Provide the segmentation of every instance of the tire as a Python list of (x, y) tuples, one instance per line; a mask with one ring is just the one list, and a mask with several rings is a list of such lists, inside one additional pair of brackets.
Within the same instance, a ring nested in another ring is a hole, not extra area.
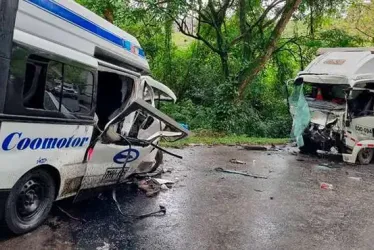
[(4, 216), (5, 222), (10, 231), (17, 235), (26, 233), (35, 229), (45, 221), (52, 207), (55, 197), (56, 190), (55, 188), (55, 184), (51, 175), (47, 172), (41, 169), (37, 169), (29, 172), (19, 179), (12, 189), (5, 204), (5, 211)]
[(163, 160), (163, 152), (159, 150), (158, 151), (156, 154), (155, 159), (155, 163), (153, 167), (152, 167), (150, 172), (152, 172), (156, 171), (157, 168), (162, 164)]
[(361, 165), (368, 165), (372, 161), (374, 154), (374, 153), (373, 149), (368, 148), (364, 148), (360, 150), (357, 156), (358, 160)]
[(303, 136), (304, 144), (305, 145), (299, 148), (301, 154), (317, 154), (318, 146), (318, 144), (312, 141), (309, 137)]

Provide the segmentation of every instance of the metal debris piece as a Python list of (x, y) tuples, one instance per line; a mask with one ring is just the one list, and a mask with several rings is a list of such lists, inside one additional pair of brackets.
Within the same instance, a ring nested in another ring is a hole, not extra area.
[(155, 215), (162, 213), (161, 214), (161, 215), (165, 215), (166, 213), (166, 207), (161, 205), (159, 205), (159, 210), (155, 212), (150, 212), (152, 213), (145, 214), (138, 216), (137, 215), (137, 219), (141, 219)]
[(230, 163), (239, 164), (246, 164), (246, 162), (235, 159), (230, 159), (229, 163), (230, 161)]
[(59, 209), (59, 210), (70, 218), (74, 220), (79, 221), (84, 223), (88, 222), (84, 219), (78, 218), (73, 216), (69, 213), (63, 209), (59, 206), (56, 207)]
[(263, 179), (267, 179), (269, 177), (264, 176), (260, 176), (247, 173), (238, 171), (231, 170), (227, 170), (219, 167), (214, 169), (217, 170), (215, 171), (229, 173), (233, 174), (237, 174), (250, 177)]
[(115, 187), (112, 191), (112, 198), (114, 201), (117, 207), (117, 208), (122, 215), (125, 216), (126, 216), (124, 212), (122, 210), (118, 202), (116, 195), (116, 191)]
[(242, 147), (247, 150), (252, 150), (263, 151), (267, 151), (267, 148), (263, 146), (259, 146), (247, 145), (243, 145)]

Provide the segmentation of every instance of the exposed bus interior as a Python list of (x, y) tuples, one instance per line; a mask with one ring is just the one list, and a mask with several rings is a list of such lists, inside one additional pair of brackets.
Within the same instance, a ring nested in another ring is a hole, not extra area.
[[(134, 79), (126, 76), (117, 74), (110, 72), (99, 71), (98, 76), (97, 101), (96, 105), (97, 125), (98, 129), (102, 131), (106, 126), (111, 119), (128, 105), (134, 89)], [(121, 140), (121, 133), (119, 124), (113, 124), (103, 138), (103, 142), (110, 143), (116, 142)]]

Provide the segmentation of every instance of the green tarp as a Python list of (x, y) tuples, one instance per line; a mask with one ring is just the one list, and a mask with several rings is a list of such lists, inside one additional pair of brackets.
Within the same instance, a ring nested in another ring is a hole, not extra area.
[(293, 124), (291, 133), (291, 137), (295, 139), (296, 139), (297, 144), (299, 148), (300, 147), (304, 146), (304, 141), (302, 135), (305, 129), (306, 129), (310, 122), (311, 118), (309, 107), (304, 95), (303, 90), (303, 84), (294, 87), (294, 89), (293, 94), (289, 97), (289, 102), (294, 111), (293, 112)]

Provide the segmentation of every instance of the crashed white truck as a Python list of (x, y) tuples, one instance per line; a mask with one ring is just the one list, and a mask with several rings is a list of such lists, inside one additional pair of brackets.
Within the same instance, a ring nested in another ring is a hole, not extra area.
[(327, 49), (320, 49), (317, 57), (309, 64), (305, 70), (301, 71), (293, 81), (293, 92), (289, 99), (291, 113), (293, 117), (293, 126), (292, 133), (296, 140), (301, 153), (315, 153), (319, 150), (328, 151), (333, 149), (342, 155), (345, 162), (353, 163), (368, 164), (372, 161), (374, 153), (374, 48), (331, 48)]

